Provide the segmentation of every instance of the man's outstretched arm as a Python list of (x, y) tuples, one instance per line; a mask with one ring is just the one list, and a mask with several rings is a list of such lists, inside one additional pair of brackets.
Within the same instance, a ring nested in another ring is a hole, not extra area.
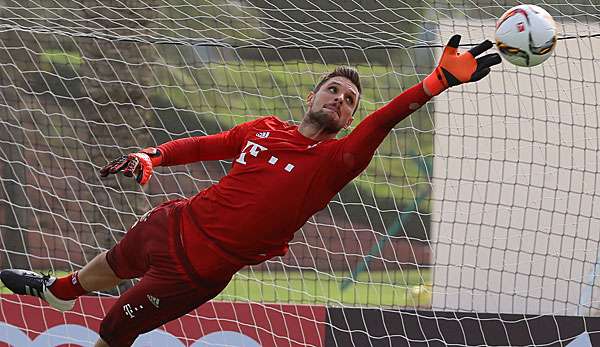
[(491, 48), (493, 44), (487, 40), (465, 52), (459, 52), (460, 35), (454, 35), (449, 41), (435, 70), (421, 82), (405, 91), (384, 106), (376, 110), (368, 116), (346, 137), (342, 154), (345, 165), (361, 172), (368, 164), (374, 152), (395, 125), (407, 117), (433, 97), (450, 87), (465, 83), (477, 81), (489, 74), (491, 66), (499, 64), (502, 58), (496, 53), (488, 54), (478, 58), (476, 57)]
[(154, 167), (179, 165), (202, 161), (230, 159), (236, 156), (240, 151), (242, 136), (247, 123), (237, 126), (227, 131), (212, 135), (192, 137), (174, 140), (162, 144), (156, 147), (149, 147), (138, 152), (120, 156), (103, 167), (100, 171), (101, 177), (105, 177), (111, 174), (115, 174), (122, 171), (125, 176), (131, 177), (135, 176), (137, 182), (143, 185), (149, 180), (152, 175)]
[(186, 164), (201, 161), (232, 159), (240, 152), (241, 141), (239, 135), (240, 130), (236, 127), (231, 130), (212, 135), (184, 138), (171, 141), (161, 144), (156, 148), (161, 152), (159, 166), (170, 166)]

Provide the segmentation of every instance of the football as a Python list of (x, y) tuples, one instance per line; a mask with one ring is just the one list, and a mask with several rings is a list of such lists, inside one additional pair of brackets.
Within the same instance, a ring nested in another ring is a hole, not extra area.
[(538, 6), (532, 5), (519, 5), (508, 10), (498, 20), (496, 26), (495, 38), (497, 47), (502, 56), (511, 63), (519, 66), (530, 67), (539, 65), (550, 57), (556, 44), (556, 23), (547, 11)]

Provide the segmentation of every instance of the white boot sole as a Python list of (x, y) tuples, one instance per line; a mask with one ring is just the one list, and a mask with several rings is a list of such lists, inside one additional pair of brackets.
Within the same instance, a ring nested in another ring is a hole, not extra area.
[(72, 310), (75, 304), (75, 299), (73, 300), (63, 300), (58, 298), (52, 294), (50, 290), (46, 287), (44, 286), (43, 296), (46, 302), (51, 306), (56, 309), (65, 312), (63, 311), (68, 311)]

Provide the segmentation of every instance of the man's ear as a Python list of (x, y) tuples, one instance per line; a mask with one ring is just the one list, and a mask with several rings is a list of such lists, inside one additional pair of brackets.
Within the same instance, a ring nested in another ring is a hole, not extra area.
[(315, 94), (312, 90), (308, 95), (306, 101), (309, 108), (311, 109)]

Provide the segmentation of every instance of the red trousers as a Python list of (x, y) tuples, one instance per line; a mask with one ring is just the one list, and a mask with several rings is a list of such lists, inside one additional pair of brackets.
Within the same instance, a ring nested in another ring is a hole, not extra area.
[(181, 200), (172, 200), (158, 206), (142, 217), (107, 254), (107, 262), (119, 278), (128, 279), (141, 277), (141, 281), (121, 295), (102, 321), (99, 333), (102, 339), (112, 346), (130, 346), (139, 335), (152, 330), (191, 311), (219, 294), (227, 285), (239, 267), (229, 263), (224, 259), (211, 252), (209, 248), (199, 249), (193, 256), (202, 257), (204, 266), (201, 270), (192, 268), (184, 252), (179, 226)]

